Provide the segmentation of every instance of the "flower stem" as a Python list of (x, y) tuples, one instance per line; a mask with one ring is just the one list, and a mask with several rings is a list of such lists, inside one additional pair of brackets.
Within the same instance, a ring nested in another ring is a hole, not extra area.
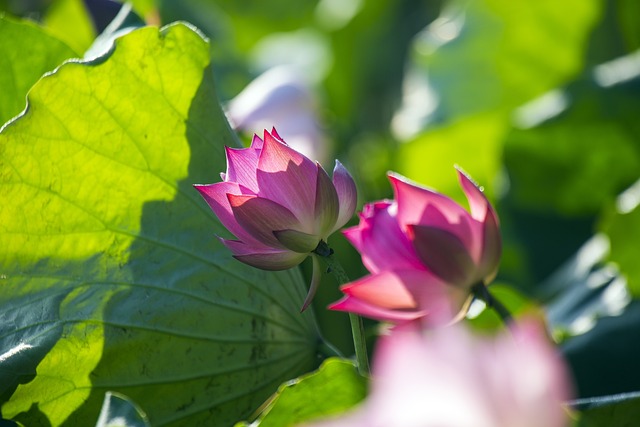
[[(349, 317), (351, 326), (357, 365), (358, 371), (362, 376), (369, 376), (369, 365), (365, 337), (363, 322), (361, 317), (353, 313), (349, 313)], [(326, 263), (328, 273), (332, 273), (339, 285), (342, 285), (351, 282), (342, 266), (333, 256), (333, 250), (329, 248), (326, 242), (321, 241), (314, 252)]]
[(509, 324), (513, 319), (513, 317), (509, 310), (494, 296), (490, 293), (486, 286), (483, 282), (479, 282), (472, 287), (472, 292), (475, 297), (485, 302), (487, 306), (495, 311), (499, 316), (505, 325), (509, 325)]

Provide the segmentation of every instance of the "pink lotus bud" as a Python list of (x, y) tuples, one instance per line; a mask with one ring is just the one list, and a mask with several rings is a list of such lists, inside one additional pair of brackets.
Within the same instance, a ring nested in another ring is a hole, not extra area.
[(336, 310), (349, 311), (373, 318), (399, 323), (429, 317), (441, 320), (456, 315), (468, 300), (472, 286), (480, 282), (487, 284), (493, 279), (497, 271), (501, 252), (501, 240), (497, 216), (481, 190), (463, 172), (458, 171), (460, 182), (469, 202), (471, 213), (449, 198), (432, 190), (419, 186), (396, 174), (389, 174), (396, 200), (375, 202), (364, 206), (359, 225), (346, 230), (344, 234), (360, 253), (364, 264), (372, 274), (342, 287), (345, 297), (329, 308)]
[(460, 324), (421, 333), (414, 330), (401, 329), (381, 338), (374, 357), (372, 388), (369, 396), (360, 407), (342, 417), (313, 424), (309, 427), (561, 427), (570, 425), (563, 403), (571, 398), (571, 388), (566, 366), (546, 336), (543, 327), (533, 319), (527, 319), (498, 337), (492, 338), (474, 336)]
[(270, 133), (265, 130), (263, 139), (255, 135), (249, 148), (241, 149), (226, 148), (227, 172), (222, 174), (223, 182), (193, 186), (199, 191), (223, 225), (235, 235), (236, 239), (220, 239), (239, 261), (261, 269), (270, 270), (283, 270), (299, 265), (327, 237), (346, 223), (354, 213), (357, 200), (355, 183), (346, 169), (337, 160), (332, 180), (322, 167), (288, 146), (274, 129)]

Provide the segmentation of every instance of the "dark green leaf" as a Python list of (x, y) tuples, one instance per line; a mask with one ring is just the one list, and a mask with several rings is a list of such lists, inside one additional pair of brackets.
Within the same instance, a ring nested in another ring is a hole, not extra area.
[(620, 269), (622, 274), (627, 280), (627, 286), (635, 297), (640, 297), (640, 266), (637, 243), (640, 239), (640, 209), (637, 205), (640, 200), (640, 189), (638, 183), (619, 196), (617, 210), (609, 215), (603, 223), (602, 228), (609, 237), (611, 244), (611, 251), (609, 259), (617, 264)]
[(618, 395), (601, 397), (590, 399), (582, 399), (574, 403), (581, 409), (579, 420), (575, 427), (636, 427), (640, 418), (640, 393), (628, 393)]
[(509, 170), (513, 196), (518, 206), (539, 211), (553, 211), (568, 215), (592, 214), (599, 212), (602, 205), (610, 200), (638, 177), (640, 166), (640, 128), (634, 112), (640, 107), (640, 79), (634, 79), (608, 86), (608, 77), (600, 77), (600, 83), (593, 80), (577, 82), (558, 94), (567, 104), (564, 112), (531, 128), (512, 131), (505, 144), (505, 162)]
[(547, 310), (547, 318), (552, 328), (557, 332), (559, 337), (577, 335), (587, 332), (593, 328), (600, 318), (621, 315), (632, 300), (626, 286), (626, 281), (611, 264), (605, 264), (604, 260), (609, 251), (609, 241), (604, 235), (598, 235), (591, 239), (568, 261), (542, 283), (538, 284), (538, 296), (548, 301)]
[(640, 390), (640, 373), (637, 367), (637, 356), (640, 351), (640, 302), (632, 301), (625, 309), (623, 313), (614, 317), (606, 317), (599, 319), (593, 328), (587, 332), (566, 340), (562, 345), (562, 349), (568, 362), (571, 367), (577, 388), (578, 396), (583, 398), (629, 392)]

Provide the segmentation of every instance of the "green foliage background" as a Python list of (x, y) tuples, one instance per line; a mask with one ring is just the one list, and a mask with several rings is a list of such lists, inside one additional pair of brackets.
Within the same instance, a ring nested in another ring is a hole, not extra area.
[[(323, 336), (345, 354), (351, 353), (347, 316), (323, 309), (340, 295), (331, 277), (325, 278), (311, 313), (297, 314), (308, 280), (308, 267), (276, 274), (253, 270), (232, 261), (213, 235), (225, 233), (190, 184), (214, 182), (224, 167), (223, 144), (242, 144), (225, 122), (220, 105), (240, 92), (254, 77), (272, 65), (295, 64), (300, 73), (314, 76), (310, 82), (321, 104), (319, 117), (329, 138), (332, 155), (347, 165), (358, 182), (361, 203), (392, 195), (384, 174), (392, 169), (463, 201), (452, 165), (459, 164), (484, 186), (500, 215), (505, 247), (496, 291), (516, 312), (543, 306), (574, 374), (578, 399), (640, 391), (640, 373), (636, 361), (640, 346), (640, 269), (637, 261), (640, 233), (640, 125), (640, 6), (633, 0), (465, 0), (237, 1), (231, 0), (133, 1), (137, 30), (121, 37), (107, 54), (86, 64), (79, 61), (89, 47), (108, 49), (97, 18), (113, 17), (95, 1), (66, 0), (17, 2), (1, 0), (0, 33), (0, 123), (6, 123), (0, 134), (0, 389), (2, 417), (33, 425), (72, 425), (96, 423), (106, 391), (125, 394), (147, 412), (151, 424), (228, 425), (249, 417), (281, 383), (316, 368)], [(587, 408), (581, 425), (607, 425), (605, 414), (618, 410), (617, 426), (638, 411), (637, 398)], [(366, 274), (357, 254), (338, 234), (330, 241), (352, 278)], [(328, 401), (319, 413), (331, 413), (333, 391), (316, 390), (313, 380), (296, 386)], [(496, 328), (497, 320), (485, 312), (470, 321), (478, 328)], [(363, 397), (355, 381), (353, 403)], [(369, 323), (372, 345), (377, 325)]]

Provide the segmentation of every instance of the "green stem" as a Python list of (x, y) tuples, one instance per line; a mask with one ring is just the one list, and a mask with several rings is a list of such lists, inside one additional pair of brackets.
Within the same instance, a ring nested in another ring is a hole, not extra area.
[(500, 317), (503, 322), (507, 325), (509, 325), (513, 319), (513, 317), (509, 310), (494, 296), (490, 293), (486, 286), (483, 282), (479, 282), (472, 287), (472, 292), (475, 297), (485, 302), (487, 306), (495, 311)]
[[(353, 313), (349, 313), (349, 317), (351, 326), (357, 365), (358, 371), (362, 376), (369, 376), (369, 364), (366, 345), (364, 329), (363, 323), (361, 317)], [(332, 273), (339, 285), (342, 285), (351, 282), (342, 266), (333, 256), (333, 250), (322, 240), (314, 252), (324, 261), (327, 267), (327, 272)]]
[(350, 323), (353, 337), (358, 371), (362, 376), (368, 376), (370, 372), (369, 364), (366, 345), (364, 328), (362, 318), (356, 314), (350, 313), (349, 314)]

